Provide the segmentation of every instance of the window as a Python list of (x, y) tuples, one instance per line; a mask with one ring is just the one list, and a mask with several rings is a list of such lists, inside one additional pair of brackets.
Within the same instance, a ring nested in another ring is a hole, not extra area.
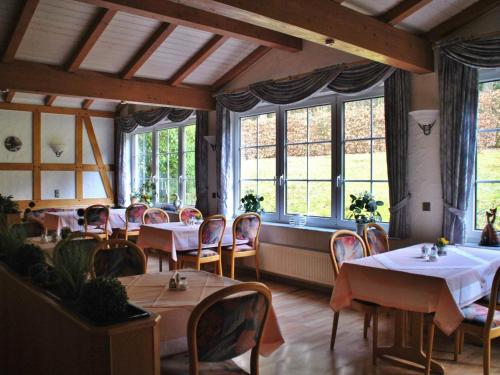
[(500, 206), (500, 99), (500, 80), (484, 82), (479, 85), (479, 97), (477, 131), (477, 143), (476, 166), (474, 228), (477, 230), (482, 230), (486, 224), (485, 211)]
[(144, 182), (154, 180), (156, 184), (155, 204), (163, 204), (171, 202), (173, 194), (178, 194), (185, 205), (194, 206), (196, 202), (195, 171), (195, 136), (196, 128), (191, 119), (181, 124), (168, 123), (155, 126), (153, 130), (141, 129), (143, 132), (133, 135), (132, 149), (132, 191), (137, 191)]
[(308, 215), (308, 225), (319, 226), (354, 225), (346, 219), (344, 197), (367, 190), (386, 203), (381, 212), (384, 222), (389, 220), (388, 184), (385, 148), (384, 99), (379, 96), (367, 96), (354, 99), (331, 95), (318, 97), (296, 104), (284, 106), (264, 105), (242, 114), (236, 114), (236, 126), (235, 185), (235, 203), (238, 208), (239, 198), (250, 191), (263, 196), (264, 219), (287, 223), (291, 215), (299, 214)]

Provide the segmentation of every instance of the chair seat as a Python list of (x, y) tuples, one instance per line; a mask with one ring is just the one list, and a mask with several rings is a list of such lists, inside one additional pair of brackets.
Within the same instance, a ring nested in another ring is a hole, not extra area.
[[(213, 363), (203, 362), (199, 362), (199, 375), (250, 375), (235, 364), (235, 361), (228, 361)], [(184, 375), (189, 374), (189, 357), (188, 353), (182, 353), (168, 357), (161, 358), (161, 374), (166, 375)]]
[[(247, 244), (240, 244), (235, 246), (235, 251), (246, 251), (253, 250), (253, 247)], [(233, 251), (233, 246), (229, 246), (222, 249), (225, 251)]]
[[(209, 257), (213, 256), (217, 256), (219, 254), (215, 251), (210, 249), (202, 249), (201, 254), (201, 258)], [(198, 253), (198, 249), (193, 251), (184, 252), (180, 255), (192, 256), (196, 257)]]
[(87, 232), (92, 233), (101, 234), (105, 234), (106, 232), (106, 230), (102, 228), (87, 228)]
[[(473, 325), (483, 326), (485, 325), (488, 313), (488, 308), (479, 304), (472, 304), (468, 306), (463, 308), (462, 307), (462, 312), (465, 316), (464, 323), (475, 324)], [(495, 311), (492, 323), (492, 328), (500, 327), (500, 311)]]

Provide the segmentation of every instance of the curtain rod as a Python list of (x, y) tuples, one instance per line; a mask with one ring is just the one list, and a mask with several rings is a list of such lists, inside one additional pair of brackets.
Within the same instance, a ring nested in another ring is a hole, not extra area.
[[(364, 60), (359, 60), (348, 63), (342, 63), (321, 68), (316, 69), (311, 72), (302, 73), (276, 79), (271, 79), (266, 81), (281, 82), (301, 78), (310, 74), (315, 71), (342, 66), (347, 68), (365, 64), (374, 61), (366, 59), (362, 59)], [(227, 91), (221, 90), (214, 93), (214, 97), (215, 96), (222, 93), (227, 94), (245, 91), (249, 90), (249, 86), (238, 88)]]

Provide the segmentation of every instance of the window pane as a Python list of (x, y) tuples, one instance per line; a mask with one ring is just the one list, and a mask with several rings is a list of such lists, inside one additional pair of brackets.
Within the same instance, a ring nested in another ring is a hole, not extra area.
[(258, 179), (273, 179), (276, 174), (276, 148), (273, 146), (269, 147), (260, 147), (258, 151)]
[(166, 203), (168, 203), (170, 199), (169, 200), (168, 184), (168, 180), (164, 178), (159, 178), (157, 182), (158, 192), (158, 196), (159, 202)]
[(478, 118), (478, 129), (487, 129), (500, 128), (500, 81), (481, 83), (479, 86), (479, 95)]
[(476, 208), (476, 229), (480, 230), (483, 229), (486, 224), (485, 212), (491, 208), (495, 208), (500, 206), (500, 183), (477, 183)]
[(385, 137), (385, 124), (384, 101), (384, 97), (379, 97), (377, 98), (373, 98), (372, 100), (373, 132), (373, 137)]
[(186, 152), (185, 155), (185, 162), (184, 160), (185, 166), (185, 174), (186, 178), (195, 178), (195, 152)]
[(269, 213), (276, 212), (276, 187), (274, 182), (268, 181), (259, 181), (258, 186), (258, 191), (259, 195), (263, 196), (264, 200), (262, 203), (262, 207), (264, 208), (265, 212)]
[(500, 180), (500, 131), (498, 132), (478, 133), (477, 142), (477, 180)]
[(168, 186), (169, 192), (168, 190), (169, 195), (168, 197), (168, 201), (172, 201), (172, 196), (173, 194), (177, 194), (180, 195), (179, 188), (179, 182), (177, 178), (173, 179), (169, 179), (168, 182)]
[(309, 182), (308, 186), (309, 202), (309, 210), (308, 215), (314, 216), (325, 217), (331, 217), (331, 182)]
[(241, 197), (240, 198), (249, 193), (257, 194), (257, 182), (255, 181), (241, 181), (241, 189), (240, 187), (241, 195), (240, 193)]
[(309, 145), (309, 158), (308, 162), (309, 174), (308, 178), (312, 180), (316, 179), (327, 180), (331, 179), (331, 164), (332, 160), (331, 155), (331, 143), (321, 143), (319, 144), (313, 144)]
[(184, 128), (184, 133), (185, 151), (195, 151), (195, 146), (196, 126), (194, 125), (189, 125)]
[(307, 108), (301, 108), (303, 109), (290, 110), (286, 112), (287, 136), (287, 143), (298, 143), (307, 141), (307, 115), (308, 111)]
[(296, 145), (292, 146), (287, 146), (287, 161), (286, 159), (287, 177), (289, 179), (307, 179), (307, 145)]
[(331, 140), (331, 107), (329, 104), (324, 106), (320, 106), (309, 108), (309, 141), (313, 142), (320, 141), (327, 141)]
[(247, 149), (241, 149), (240, 175), (242, 179), (257, 179), (257, 148), (249, 148)]
[(307, 182), (294, 182), (288, 181), (286, 185), (287, 189), (287, 214), (296, 214), (300, 213), (303, 214), (307, 214)]
[(158, 156), (158, 164), (159, 174), (159, 178), (167, 178), (169, 177), (168, 170), (169, 172), (168, 158), (168, 154), (161, 154), (159, 155)]
[(168, 154), (168, 164), (169, 166), (168, 177), (171, 178), (177, 179), (179, 176), (179, 158), (177, 153), (173, 153), (175, 154)]
[(385, 140), (373, 140), (373, 180), (388, 180), (387, 173), (386, 149), (386, 148)]
[(194, 206), (196, 203), (196, 184), (195, 180), (191, 179), (189, 179), (185, 181), (186, 185), (186, 188), (185, 205)]
[(244, 146), (257, 145), (257, 116), (241, 118), (240, 123), (241, 145)]
[(345, 139), (368, 138), (371, 136), (371, 102), (370, 98), (365, 100), (361, 100), (348, 102), (344, 102), (344, 129)]
[(137, 134), (137, 153), (144, 154), (151, 154), (152, 152), (152, 133), (151, 132), (147, 133)]
[(270, 113), (268, 114), (258, 115), (258, 145), (276, 145), (276, 113)]
[(347, 180), (371, 180), (371, 175), (370, 169), (371, 167), (371, 146), (370, 141), (347, 141), (345, 144), (345, 151), (344, 178)]
[(370, 182), (346, 182), (344, 185), (344, 218), (350, 219), (348, 209), (351, 203), (350, 194), (357, 195), (365, 191), (370, 191)]
[(390, 205), (389, 198), (389, 188), (388, 183), (373, 183), (373, 189), (372, 193), (376, 200), (384, 201), (384, 205), (379, 207), (378, 210), (382, 216), (382, 222), (389, 222), (389, 209)]

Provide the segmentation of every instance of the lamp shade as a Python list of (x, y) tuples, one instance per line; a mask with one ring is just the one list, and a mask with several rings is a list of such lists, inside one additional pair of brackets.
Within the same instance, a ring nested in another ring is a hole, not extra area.
[(433, 124), (437, 119), (438, 118), (439, 110), (417, 110), (415, 111), (409, 112), (410, 115), (418, 124), (425, 125)]

